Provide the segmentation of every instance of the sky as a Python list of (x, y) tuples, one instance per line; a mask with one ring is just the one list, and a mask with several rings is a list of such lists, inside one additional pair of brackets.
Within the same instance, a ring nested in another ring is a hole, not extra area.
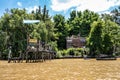
[(67, 18), (68, 18), (70, 13), (72, 10), (83, 11), (87, 9), (91, 10), (92, 11), (96, 12), (100, 14), (103, 13), (107, 13), (109, 14), (111, 10), (117, 7), (118, 6), (120, 6), (120, 0), (0, 0), (0, 17), (4, 14), (6, 10), (10, 10), (12, 8), (18, 8), (20, 9), (25, 8), (29, 14), (32, 10), (35, 10), (39, 7), (37, 6), (41, 6), (43, 8), (44, 5), (46, 5), (48, 10), (49, 10), (49, 14), (50, 16), (54, 16), (56, 14), (61, 14), (65, 16)]

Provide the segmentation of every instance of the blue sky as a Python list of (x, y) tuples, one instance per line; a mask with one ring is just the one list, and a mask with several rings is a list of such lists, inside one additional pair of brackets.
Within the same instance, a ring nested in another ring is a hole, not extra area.
[(26, 12), (32, 12), (30, 11), (35, 10), (37, 9), (39, 5), (43, 8), (44, 5), (47, 5), (47, 9), (49, 10), (49, 14), (52, 16), (56, 14), (60, 14), (64, 15), (67, 19), (69, 16), (70, 11), (74, 10), (81, 11), (85, 11), (83, 10), (88, 9), (95, 12), (102, 13), (110, 13), (111, 9), (115, 8), (116, 6), (120, 6), (120, 0), (0, 0), (0, 16), (1, 16), (5, 13), (5, 9), (18, 8), (24, 8), (28, 11)]

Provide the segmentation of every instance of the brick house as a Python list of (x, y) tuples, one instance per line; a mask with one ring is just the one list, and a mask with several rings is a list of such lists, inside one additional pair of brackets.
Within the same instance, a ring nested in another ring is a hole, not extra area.
[(71, 37), (67, 37), (66, 40), (66, 46), (67, 50), (69, 48), (81, 48), (85, 46), (86, 41), (84, 37), (76, 36), (72, 35)]

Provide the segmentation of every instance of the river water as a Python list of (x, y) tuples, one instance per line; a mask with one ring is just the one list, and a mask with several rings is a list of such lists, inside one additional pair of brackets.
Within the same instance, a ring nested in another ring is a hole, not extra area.
[(0, 61), (0, 80), (120, 80), (120, 59), (107, 61), (98, 61), (95, 59), (86, 59), (88, 60), (80, 59), (55, 59), (57, 60), (45, 61), (47, 62), (31, 63), (7, 63), (7, 61)]

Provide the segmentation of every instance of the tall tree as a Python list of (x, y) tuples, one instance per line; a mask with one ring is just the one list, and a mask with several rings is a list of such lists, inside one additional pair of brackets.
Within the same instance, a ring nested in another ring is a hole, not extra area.
[(59, 14), (58, 14), (56, 15), (55, 15), (53, 19), (54, 21), (55, 26), (54, 29), (55, 27), (55, 32), (57, 35), (59, 39), (58, 38), (57, 42), (59, 49), (65, 49), (66, 47), (66, 38), (68, 34), (67, 35), (67, 30), (68, 30), (66, 25), (65, 27), (65, 20), (64, 16), (63, 16)]
[(92, 29), (91, 29), (87, 42), (88, 47), (89, 45), (90, 51), (90, 55), (94, 56), (98, 54), (98, 53), (102, 53), (102, 36), (103, 22), (101, 21), (97, 21), (93, 22), (93, 24), (91, 25)]
[(76, 11), (74, 10), (70, 13), (70, 17), (69, 20), (71, 21), (75, 19), (76, 17)]
[(81, 11), (75, 12), (77, 11), (73, 11), (69, 14), (71, 15), (69, 19), (68, 20), (68, 24), (70, 25), (70, 29), (71, 29), (69, 33), (71, 34), (69, 35), (76, 35), (81, 34), (81, 36), (87, 37), (88, 36), (91, 29), (91, 26), (90, 26), (93, 22), (98, 20), (99, 16), (98, 14), (88, 10), (86, 10), (82, 12)]
[(8, 37), (9, 35), (9, 39), (8, 43), (11, 44), (12, 44), (12, 49), (13, 47), (12, 51), (15, 53), (16, 53), (21, 50), (23, 51), (25, 48), (26, 39), (25, 41), (26, 35), (25, 34), (26, 32), (24, 28), (25, 28), (23, 24), (23, 19), (26, 19), (27, 14), (25, 9), (22, 10), (18, 9), (11, 9), (10, 14), (6, 13), (5, 13), (3, 17), (2, 15), (1, 22), (2, 28), (1, 29), (5, 32), (7, 32)]
[(102, 47), (103, 45), (102, 53), (109, 55), (111, 55), (113, 53), (113, 49), (112, 46), (113, 48), (113, 43), (111, 37), (111, 35), (107, 33), (105, 33), (103, 34), (103, 38)]
[[(110, 51), (113, 52), (111, 51), (116, 52), (118, 51), (116, 49), (120, 47), (119, 45), (120, 43), (120, 34), (119, 36), (120, 32), (120, 26), (114, 22), (113, 22), (109, 20), (108, 19), (105, 23), (105, 27), (103, 29), (104, 34), (108, 34), (110, 37), (111, 38), (107, 41), (109, 42), (109, 40), (111, 40), (111, 42), (107, 44), (107, 45), (111, 43), (112, 41), (112, 46), (114, 48)], [(106, 41), (106, 43), (107, 43), (107, 42)]]

